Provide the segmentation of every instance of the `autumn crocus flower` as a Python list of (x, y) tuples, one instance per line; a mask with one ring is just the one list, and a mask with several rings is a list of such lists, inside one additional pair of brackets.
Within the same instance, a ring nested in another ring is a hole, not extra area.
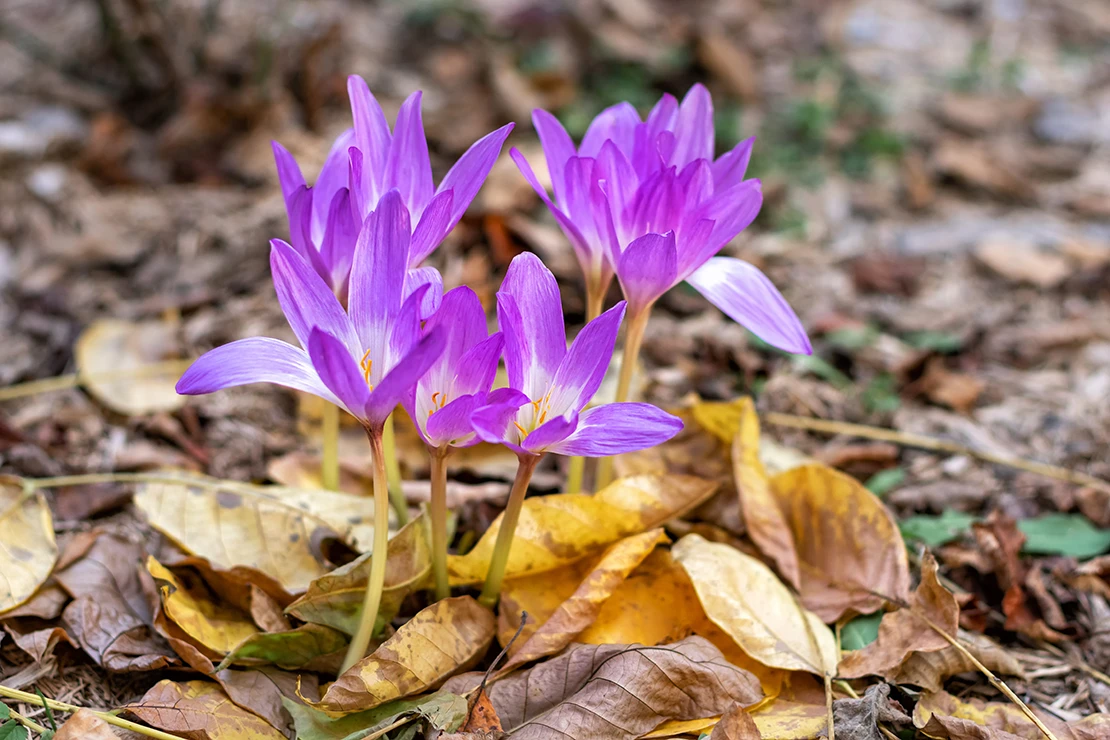
[(405, 295), (405, 281), (411, 237), (409, 217), (399, 193), (390, 190), (360, 230), (352, 261), (349, 303), (346, 311), (321, 277), (296, 249), (278, 240), (272, 241), (271, 264), (278, 301), (301, 347), (266, 337), (244, 338), (207, 352), (188, 369), (176, 386), (179, 393), (193, 395), (256, 382), (269, 382), (311, 393), (341, 407), (363, 424), (373, 449), (375, 513), (374, 557), (361, 622), (345, 661), (345, 669), (363, 657), (371, 637), (384, 583), (388, 529), (388, 511), (382, 438), (384, 423), (397, 405), (410, 400), (418, 380), (443, 353), (447, 339), (442, 329), (421, 332), (420, 304), (429, 288), (425, 285)]
[(449, 594), (447, 567), (447, 505), (446, 500), (447, 458), (454, 449), (473, 445), (480, 441), (472, 428), (471, 417), (475, 410), (487, 404), (503, 348), (503, 335), (499, 332), (489, 337), (485, 313), (476, 294), (469, 287), (458, 287), (444, 295), (440, 308), (425, 324), (425, 332), (441, 331), (446, 337), (446, 349), (417, 383), (415, 394), (407, 399), (406, 408), (428, 449), (431, 461), (431, 496), (429, 508), (432, 532), (433, 568), (437, 598), (446, 598)]
[(526, 252), (513, 259), (497, 297), (499, 325), (505, 336), (505, 361), (510, 387), (472, 415), (473, 428), (483, 440), (504, 445), (519, 455), (519, 467), (498, 536), (481, 600), (490, 605), (497, 599), (515, 526), (533, 469), (545, 452), (590, 457), (614, 455), (657, 445), (676, 435), (683, 425), (679, 419), (651, 405), (642, 403), (613, 403), (586, 408), (604, 380), (625, 308), (623, 301), (586, 325), (567, 348), (559, 289), (555, 278), (536, 256)]

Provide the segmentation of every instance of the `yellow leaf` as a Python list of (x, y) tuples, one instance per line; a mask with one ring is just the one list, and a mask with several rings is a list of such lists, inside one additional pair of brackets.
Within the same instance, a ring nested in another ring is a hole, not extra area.
[(828, 727), (827, 710), (823, 705), (777, 700), (765, 708), (753, 711), (753, 719), (762, 737), (768, 740), (816, 740), (827, 735)]
[(326, 691), (320, 702), (311, 705), (329, 714), (336, 715), (371, 709), (392, 700), (420, 693), (436, 686), (455, 673), (468, 669), (484, 656), (496, 630), (494, 615), (468, 595), (441, 600), (419, 612), (371, 654), (360, 661), (335, 681)]
[(126, 706), (125, 710), (150, 725), (171, 733), (210, 740), (284, 740), (285, 736), (262, 718), (235, 705), (217, 684), (203, 681), (193, 681), (178, 683), (168, 680), (162, 680), (148, 691), (142, 699)]
[(139, 415), (161, 411), (172, 411), (182, 407), (187, 399), (177, 394), (175, 386), (182, 370), (165, 362), (174, 354), (176, 347), (172, 326), (159, 322), (135, 323), (112, 319), (103, 319), (95, 322), (82, 332), (75, 345), (74, 352), (78, 375), (82, 384), (96, 399), (115, 412), (127, 415)]
[[(527, 612), (532, 619), (528, 633), (516, 645), (509, 659), (501, 670), (506, 671), (517, 666), (560, 651), (573, 641), (579, 641), (576, 636), (594, 621), (601, 607), (634, 568), (659, 544), (669, 542), (663, 530), (659, 528), (625, 538), (607, 548), (570, 595), (553, 610), (540, 613), (531, 610), (532, 595), (537, 595), (542, 600), (548, 591), (547, 581), (552, 574), (542, 574), (519, 579), (511, 583), (503, 590), (500, 610), (503, 634), (512, 626), (504, 622), (519, 622), (521, 612)], [(535, 604), (541, 609), (547, 605)]]
[(938, 721), (933, 724), (950, 725), (949, 719), (965, 720), (981, 727), (1003, 731), (1024, 738), (1039, 739), (1043, 737), (1040, 731), (1033, 722), (1028, 719), (1019, 707), (1009, 702), (988, 702), (977, 699), (963, 700), (943, 691), (923, 694), (913, 712), (913, 723), (919, 728), (923, 728), (930, 724), (930, 720), (935, 716)]
[[(525, 499), (512, 544), (506, 574), (511, 578), (548, 571), (575, 561), (622, 538), (654, 528), (692, 508), (707, 499), (716, 488), (716, 484), (696, 477), (642, 475), (618, 480), (595, 494), (559, 494)], [(501, 520), (499, 516), (469, 553), (449, 558), (449, 571), (453, 585), (467, 585), (481, 582), (485, 579)]]
[(689, 575), (701, 604), (709, 618), (726, 633), (750, 656), (762, 664), (775, 668), (804, 671), (820, 675), (834, 675), (838, 658), (835, 639), (826, 625), (814, 614), (804, 609), (789, 590), (765, 564), (728, 545), (710, 542), (699, 536), (691, 534), (684, 537), (672, 548), (672, 554)]
[(654, 730), (642, 736), (643, 740), (649, 740), (657, 738), (670, 738), (682, 736), (692, 736), (696, 737), (712, 730), (719, 721), (721, 717), (712, 717), (703, 719), (687, 720), (668, 720)]
[[(135, 503), (154, 527), (187, 552), (207, 559), (218, 568), (251, 567), (273, 578), (291, 593), (302, 593), (312, 580), (325, 574), (330, 568), (321, 548), (331, 538), (354, 544), (355, 527), (372, 521), (373, 499), (334, 492), (305, 491), (274, 486), (258, 486), (172, 472), (166, 476), (182, 477), (181, 483), (148, 483), (140, 487), (135, 496)], [(357, 539), (362, 542), (368, 535), (360, 532)]]
[(167, 618), (177, 625), (194, 643), (206, 650), (208, 655), (221, 657), (232, 651), (238, 644), (261, 632), (247, 615), (237, 609), (214, 602), (206, 593), (203, 583), (189, 584), (185, 575), (180, 578), (159, 563), (152, 557), (148, 557), (146, 565), (148, 571), (158, 585), (163, 610)]
[(31, 598), (50, 575), (58, 556), (51, 514), (42, 492), (27, 493), (19, 486), (5, 482), (0, 484), (0, 613), (16, 608)]

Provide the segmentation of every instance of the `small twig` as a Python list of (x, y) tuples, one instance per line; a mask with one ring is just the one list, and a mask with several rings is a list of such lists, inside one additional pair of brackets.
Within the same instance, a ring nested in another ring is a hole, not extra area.
[(1048, 642), (1042, 640), (1038, 642), (1039, 647), (1067, 661), (1070, 666), (1083, 672), (1098, 680), (1110, 688), (1110, 675), (1098, 670), (1081, 660), (1076, 660), (1069, 656), (1062, 650)]
[(1110, 483), (1090, 475), (1059, 466), (1017, 458), (1008, 457), (975, 449), (950, 441), (922, 435), (907, 433), (866, 425), (826, 420), (775, 412), (771, 412), (761, 417), (766, 423), (828, 434), (843, 434), (929, 450), (969, 456), (989, 463), (1002, 465), (1079, 485), (1092, 487), (1110, 492)]
[(890, 740), (899, 740), (898, 736), (897, 736), (892, 732), (888, 729), (882, 726), (883, 725), (878, 725), (878, 728), (883, 735)]
[(23, 397), (77, 387), (84, 382), (142, 377), (167, 373), (183, 373), (195, 360), (171, 360), (137, 367), (94, 373), (74, 373), (17, 384), (0, 389), (0, 402)]
[[(37, 695), (0, 685), (0, 696), (20, 701), (24, 703), (73, 714), (83, 708), (76, 706), (50, 699), (41, 699)], [(87, 710), (109, 724), (125, 729), (159, 740), (181, 740), (181, 736), (171, 734), (126, 720), (121, 719), (110, 712), (89, 709)]]
[(9, 713), (10, 717), (20, 724), (35, 732), (42, 734), (48, 731), (47, 728), (37, 723), (14, 710), (9, 707)]
[(199, 487), (217, 488), (226, 485), (227, 481), (196, 478), (183, 475), (179, 476), (169, 474), (123, 473), (95, 473), (39, 478), (23, 478), (17, 479), (30, 491), (71, 486), (105, 483), (145, 483), (182, 484)]
[(835, 733), (831, 677), (827, 672), (824, 676), (824, 684), (826, 704), (827, 720), (827, 736), (828, 740), (835, 740)]

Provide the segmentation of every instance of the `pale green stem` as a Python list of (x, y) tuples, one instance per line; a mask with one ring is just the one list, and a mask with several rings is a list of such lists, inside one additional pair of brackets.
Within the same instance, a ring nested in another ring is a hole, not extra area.
[(362, 607), (359, 624), (342, 664), (340, 674), (344, 673), (365, 656), (372, 638), (381, 602), (387, 563), (389, 506), (381, 430), (367, 430), (367, 435), (372, 449), (374, 465), (373, 483), (374, 507), (374, 537), (369, 578)]
[(322, 420), (322, 459), (321, 478), (323, 487), (328, 490), (339, 491), (340, 484), (339, 450), (340, 408), (330, 403), (326, 403), (324, 409)]
[(397, 454), (394, 427), (394, 414), (390, 414), (385, 423), (383, 438), (384, 460), (388, 484), (389, 496), (398, 519), (399, 526), (403, 526), (409, 522), (409, 515), (407, 503), (402, 487), (402, 478)]
[(516, 475), (501, 522), (483, 589), (478, 602), (491, 609), (497, 604), (509, 557), (512, 541), (529, 484), (536, 466), (541, 458), (541, 455), (527, 455), (520, 458)]
[[(615, 402), (624, 402), (628, 400), (637, 363), (645, 331), (650, 317), (651, 306), (642, 309), (632, 316), (629, 320), (621, 362), (621, 368)], [(613, 458), (599, 459), (595, 489), (600, 490), (609, 484), (613, 478)]]
[(431, 522), (432, 548), (432, 558), (436, 599), (441, 600), (450, 597), (447, 564), (448, 543), (447, 526), (447, 507), (446, 496), (447, 468), (446, 461), (450, 451), (448, 445), (441, 448), (429, 448), (431, 464), (430, 477), (430, 502), (429, 511)]
[[(587, 323), (595, 319), (601, 314), (608, 285), (602, 286), (595, 284), (599, 281), (587, 281)], [(585, 458), (580, 456), (570, 457), (567, 474), (566, 493), (578, 493), (582, 490), (585, 468)]]
[[(121, 719), (110, 712), (89, 709), (87, 710), (109, 724), (158, 740), (181, 740), (180, 736), (171, 734), (126, 720)], [(49, 699), (43, 700), (37, 695), (10, 688), (0, 685), (0, 696), (19, 701), (28, 704), (42, 707), (49, 706), (52, 710), (70, 713), (76, 712), (83, 708), (77, 706)]]

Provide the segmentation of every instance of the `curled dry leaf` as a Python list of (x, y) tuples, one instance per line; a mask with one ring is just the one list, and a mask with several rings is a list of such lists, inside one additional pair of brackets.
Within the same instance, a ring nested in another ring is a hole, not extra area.
[(221, 657), (252, 636), (261, 632), (247, 615), (235, 608), (219, 603), (213, 599), (204, 584), (185, 571), (179, 577), (152, 558), (148, 557), (146, 568), (157, 584), (164, 614), (196, 645), (212, 657)]
[(155, 527), (188, 553), (202, 557), (218, 568), (229, 569), (238, 566), (255, 569), (274, 579), (290, 593), (302, 593), (312, 580), (326, 573), (330, 569), (322, 548), (330, 539), (350, 542), (351, 522), (361, 523), (372, 519), (373, 500), (344, 494), (303, 491), (272, 486), (257, 486), (196, 476), (182, 476), (182, 483), (145, 483), (135, 495), (135, 503)]
[(58, 552), (50, 510), (41, 492), (26, 492), (18, 485), (3, 483), (0, 487), (0, 614), (13, 609), (28, 601), (48, 578), (58, 557)]
[(175, 388), (181, 369), (172, 366), (156, 367), (174, 355), (177, 343), (173, 336), (173, 327), (165, 323), (148, 322), (139, 324), (113, 319), (103, 319), (91, 324), (79, 337), (73, 350), (80, 382), (98, 401), (117, 413), (135, 415), (176, 410), (184, 405), (186, 398), (177, 394)]
[[(512, 544), (505, 577), (512, 578), (548, 571), (579, 559), (618, 540), (656, 527), (705, 501), (715, 490), (716, 484), (697, 477), (672, 475), (641, 475), (618, 480), (595, 494), (562, 494), (529, 498), (525, 500)], [(452, 584), (459, 585), (479, 583), (485, 578), (501, 521), (500, 516), (484, 534), (475, 547), (464, 556), (450, 556), (448, 566)]]
[[(540, 738), (637, 738), (657, 728), (668, 719), (692, 720), (719, 716), (738, 704), (746, 707), (759, 701), (762, 693), (754, 676), (726, 661), (719, 650), (703, 638), (693, 636), (671, 645), (651, 647), (639, 645), (576, 645), (556, 657), (501, 680), (488, 687), (489, 696), (504, 727), (509, 728), (511, 737), (529, 740)], [(458, 691), (477, 685), (481, 675), (466, 675), (452, 680), (445, 688)]]
[(954, 595), (941, 585), (937, 577), (937, 563), (931, 553), (926, 553), (921, 565), (922, 579), (906, 607), (883, 615), (877, 639), (862, 649), (846, 654), (839, 664), (839, 676), (846, 678), (856, 678), (867, 675), (885, 675), (887, 671), (899, 668), (911, 653), (938, 651), (950, 646), (949, 642), (928, 624), (931, 622), (949, 635), (955, 637), (958, 629), (959, 607)]
[(681, 539), (672, 549), (673, 557), (687, 572), (708, 618), (739, 645), (745, 653), (766, 666), (832, 676), (836, 671), (837, 653), (835, 638), (819, 616), (803, 608), (796, 598), (768, 567), (758, 560), (724, 544), (710, 542), (694, 533)]
[(483, 656), (495, 634), (496, 626), (493, 614), (468, 595), (442, 600), (420, 611), (371, 654), (360, 661), (330, 685), (320, 702), (311, 705), (327, 713), (343, 714), (375, 708), (389, 701), (422, 692), (435, 687), (455, 673), (468, 669)]
[(59, 727), (57, 732), (54, 736), (54, 740), (118, 740), (119, 736), (112, 730), (112, 726), (88, 709), (80, 709)]
[(501, 670), (505, 671), (559, 651), (575, 640), (577, 635), (592, 624), (604, 603), (629, 574), (659, 544), (669, 542), (662, 529), (655, 529), (625, 538), (608, 547), (571, 594), (553, 609), (538, 613), (533, 610), (533, 601), (541, 601), (534, 605), (543, 610), (542, 598), (548, 591), (547, 580), (551, 574), (527, 577), (509, 584), (502, 594), (500, 619), (504, 629), (509, 621), (519, 622), (521, 612), (527, 612), (533, 619), (522, 634), (523, 638)]
[[(929, 652), (915, 651), (900, 665), (885, 672), (884, 677), (892, 683), (899, 685), (915, 685), (926, 691), (940, 691), (946, 679), (957, 674), (974, 672), (979, 670), (965, 653), (950, 645), (940, 650)], [(984, 635), (960, 631), (959, 639), (964, 648), (989, 669), (997, 674), (1022, 677), (1025, 673), (1017, 660), (1001, 646)]]
[(258, 716), (237, 706), (217, 684), (204, 681), (191, 681), (180, 684), (165, 679), (150, 689), (139, 701), (126, 705), (125, 711), (156, 728), (194, 740), (285, 740), (285, 735)]
[[(350, 635), (356, 632), (370, 570), (373, 553), (366, 553), (353, 561), (313, 580), (304, 594), (287, 608), (286, 612), (301, 620), (327, 626)], [(405, 597), (422, 586), (429, 576), (431, 568), (428, 521), (422, 514), (408, 523), (389, 541), (384, 589), (375, 634), (395, 615)]]

